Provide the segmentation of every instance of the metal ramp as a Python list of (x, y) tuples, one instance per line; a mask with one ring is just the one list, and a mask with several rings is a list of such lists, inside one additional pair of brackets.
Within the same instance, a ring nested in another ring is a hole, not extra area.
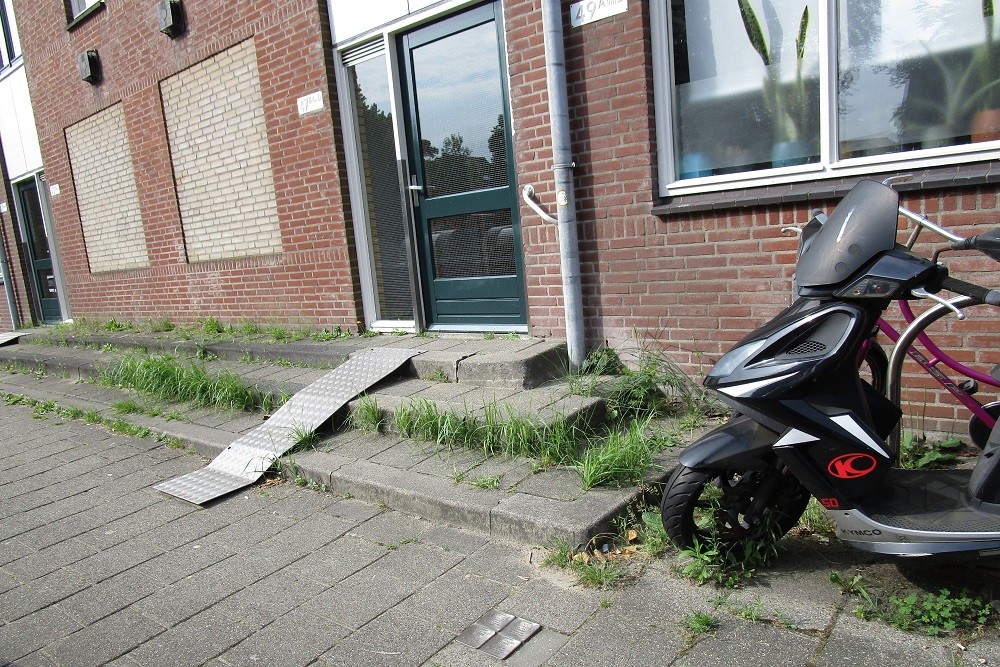
[(155, 489), (192, 503), (200, 505), (254, 483), (279, 458), (291, 449), (304, 436), (312, 433), (352, 399), (397, 369), (422, 350), (394, 348), (380, 348), (356, 352), (344, 363), (297, 393), (260, 426), (238, 438), (204, 468), (156, 485)]

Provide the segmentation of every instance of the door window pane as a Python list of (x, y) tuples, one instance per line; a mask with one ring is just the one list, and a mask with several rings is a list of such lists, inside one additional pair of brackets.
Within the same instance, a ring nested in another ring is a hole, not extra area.
[(819, 28), (817, 0), (775, 0), (763, 3), (753, 1), (743, 4), (734, 0), (671, 0), (672, 45), (674, 74), (675, 169), (680, 179), (816, 162), (819, 158)]
[(435, 278), (443, 279), (514, 275), (516, 271), (514, 253), (513, 228), (509, 209), (439, 218), (430, 221), (431, 239)]
[(350, 66), (347, 70), (354, 94), (353, 99), (357, 128), (361, 175), (365, 198), (374, 272), (378, 319), (413, 320), (413, 300), (405, 235), (405, 220), (399, 184), (386, 56), (381, 55)]
[(838, 75), (839, 154), (842, 158), (940, 147), (999, 138), (996, 121), (988, 121), (982, 132), (977, 125), (985, 117), (981, 112), (1000, 108), (1000, 51), (992, 0), (839, 0)]
[(31, 245), (32, 256), (35, 261), (50, 259), (50, 252), (37, 187), (33, 180), (19, 184), (20, 199), (27, 229), (28, 240)]
[(419, 118), (419, 131), (427, 197), (434, 197), (508, 185), (508, 172), (503, 93), (497, 83), (501, 78), (498, 40), (495, 23), (489, 22), (413, 49), (413, 70)]

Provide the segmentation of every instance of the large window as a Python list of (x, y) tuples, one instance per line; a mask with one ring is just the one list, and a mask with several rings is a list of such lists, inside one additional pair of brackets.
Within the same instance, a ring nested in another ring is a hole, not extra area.
[(990, 157), (1000, 136), (1000, 38), (992, 0), (660, 0), (654, 13), (657, 109), (662, 191), (711, 188), (757, 180), (812, 178), (852, 168), (943, 163)]
[(8, 67), (11, 63), (21, 55), (21, 51), (18, 32), (14, 18), (13, 7), (13, 0), (0, 0), (0, 69)]

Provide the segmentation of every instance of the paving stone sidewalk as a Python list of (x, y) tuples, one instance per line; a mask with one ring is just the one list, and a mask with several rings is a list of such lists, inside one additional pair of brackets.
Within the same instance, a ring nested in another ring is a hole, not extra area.
[[(975, 642), (961, 652), (952, 640), (929, 639), (853, 618), (850, 605), (828, 578), (830, 569), (847, 570), (870, 561), (846, 549), (797, 538), (787, 545), (779, 566), (732, 593), (693, 585), (672, 571), (670, 559), (652, 562), (633, 583), (608, 591), (583, 588), (557, 570), (542, 565), (545, 552), (359, 501), (285, 484), (258, 486), (201, 509), (152, 490), (158, 480), (201, 467), (200, 457), (162, 446), (156, 440), (123, 437), (83, 422), (34, 417), (27, 406), (5, 405), (0, 408), (0, 665), (188, 665), (513, 666), (646, 665), (707, 666), (762, 664), (778, 666), (999, 664), (1000, 644), (995, 637)], [(503, 662), (456, 641), (463, 630), (493, 609), (540, 624), (542, 630)], [(713, 632), (690, 638), (683, 621), (694, 609), (713, 615), (720, 623)], [(755, 608), (756, 623), (741, 617), (747, 608)]]
[[(212, 374), (225, 370), (269, 391), (294, 394), (329, 371), (312, 367), (233, 361), (237, 356), (273, 360), (337, 361), (367, 345), (394, 347), (418, 346), (429, 350), (413, 359), (428, 369), (462, 375), (463, 382), (436, 382), (415, 378), (390, 378), (372, 390), (383, 410), (421, 400), (432, 400), (440, 410), (475, 414), (486, 405), (543, 420), (573, 415), (573, 419), (600, 418), (603, 400), (572, 395), (566, 387), (527, 387), (543, 376), (559, 346), (534, 340), (504, 340), (424, 339), (413, 335), (284, 344), (237, 341), (208, 344), (123, 333), (87, 335), (72, 341), (78, 346), (23, 344), (0, 347), (0, 361), (21, 368), (21, 373), (0, 373), (0, 390), (112, 416), (111, 406), (136, 397), (131, 393), (80, 381), (94, 375), (96, 369), (112, 363), (128, 348), (152, 351), (209, 349), (225, 358), (203, 362)], [(643, 497), (643, 487), (583, 489), (575, 471), (560, 467), (539, 470), (532, 460), (521, 457), (487, 457), (472, 451), (449, 451), (433, 443), (413, 441), (391, 434), (374, 436), (341, 429), (317, 443), (314, 450), (295, 454), (294, 466), (302, 481), (433, 519), (441, 519), (500, 538), (545, 545), (561, 542), (581, 548), (593, 537), (612, 529), (614, 519)], [(164, 410), (180, 419), (127, 415), (126, 420), (184, 441), (205, 456), (212, 459), (238, 437), (261, 424), (263, 415), (169, 406)], [(661, 481), (674, 467), (681, 444), (658, 455), (648, 475), (649, 482)], [(35, 332), (28, 336), (61, 343), (51, 331)], [(475, 488), (475, 480), (494, 479), (496, 488)], [(45, 368), (44, 376), (31, 370)]]

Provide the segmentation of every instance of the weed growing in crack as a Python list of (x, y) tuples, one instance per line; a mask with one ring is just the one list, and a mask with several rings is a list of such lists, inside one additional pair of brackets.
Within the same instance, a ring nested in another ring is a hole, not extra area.
[(713, 616), (705, 612), (697, 611), (693, 611), (684, 616), (683, 623), (685, 630), (691, 634), (696, 636), (712, 632), (719, 626), (719, 621)]
[(384, 421), (381, 410), (376, 397), (368, 394), (363, 394), (359, 399), (356, 407), (350, 414), (350, 423), (352, 427), (357, 429), (376, 433), (381, 431), (383, 426)]
[(485, 490), (496, 490), (500, 488), (500, 481), (504, 475), (500, 474), (496, 474), (494, 475), (484, 475), (472, 481), (471, 484), (474, 488)]
[(316, 430), (302, 425), (296, 425), (289, 434), (292, 442), (291, 452), (295, 452), (314, 448), (319, 439), (319, 436)]

